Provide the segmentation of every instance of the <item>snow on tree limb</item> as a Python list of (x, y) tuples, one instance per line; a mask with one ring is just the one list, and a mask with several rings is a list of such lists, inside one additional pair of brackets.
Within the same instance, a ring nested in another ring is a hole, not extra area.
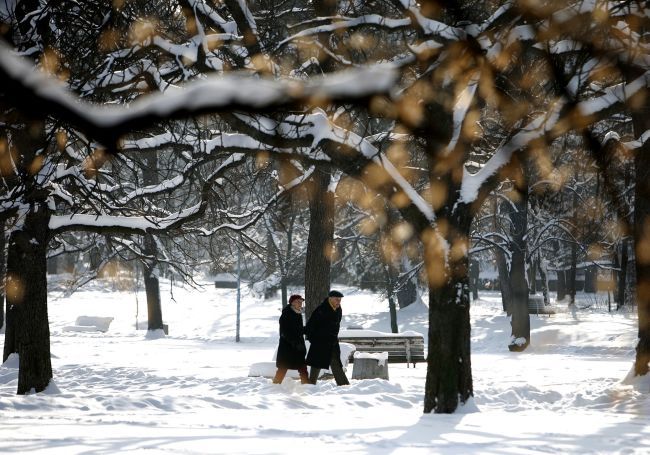
[(103, 232), (113, 230), (117, 232), (127, 232), (141, 234), (148, 232), (164, 231), (179, 225), (187, 218), (194, 216), (200, 212), (201, 204), (197, 204), (167, 217), (160, 218), (148, 216), (133, 217), (109, 215), (75, 214), (59, 216), (52, 216), (49, 223), (49, 228), (55, 231), (64, 229), (89, 230), (91, 231), (96, 230)]
[(278, 43), (276, 47), (279, 49), (288, 43), (303, 37), (312, 36), (324, 33), (331, 33), (338, 30), (350, 30), (360, 26), (366, 26), (371, 25), (378, 26), (385, 28), (395, 29), (408, 27), (412, 22), (408, 19), (397, 19), (389, 18), (376, 14), (372, 14), (350, 18), (346, 17), (339, 17), (331, 18), (331, 22), (302, 30), (286, 38)]
[(532, 141), (550, 135), (552, 139), (565, 131), (561, 128), (553, 132), (554, 127), (561, 121), (566, 120), (567, 116), (572, 116), (574, 121), (579, 117), (588, 120), (603, 117), (613, 108), (624, 103), (635, 94), (650, 86), (650, 71), (627, 84), (623, 83), (607, 88), (602, 95), (576, 103), (575, 108), (570, 112), (561, 113), (566, 105), (566, 100), (559, 99), (548, 112), (538, 115), (510, 139), (499, 147), (491, 158), (476, 173), (472, 174), (465, 168), (461, 190), (461, 201), (468, 204), (476, 200), (482, 185), (508, 163), (513, 153), (528, 146)]
[(14, 56), (4, 43), (0, 48), (0, 84), (2, 91), (15, 105), (33, 116), (42, 117), (47, 113), (75, 125), (111, 150), (116, 150), (121, 136), (134, 129), (149, 126), (159, 121), (221, 111), (265, 111), (287, 107), (298, 107), (325, 100), (332, 102), (362, 100), (378, 94), (388, 94), (395, 85), (399, 75), (396, 69), (388, 65), (381, 65), (358, 69), (342, 71), (332, 75), (313, 79), (306, 82), (266, 79), (246, 74), (230, 74), (190, 83), (178, 89), (169, 89), (165, 94), (154, 94), (137, 100), (127, 107), (99, 106), (83, 102), (66, 90), (62, 84), (37, 71), (28, 63)]

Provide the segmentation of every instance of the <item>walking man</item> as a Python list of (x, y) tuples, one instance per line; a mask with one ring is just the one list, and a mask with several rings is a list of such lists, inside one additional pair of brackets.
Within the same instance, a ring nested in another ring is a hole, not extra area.
[(335, 290), (331, 290), (327, 297), (313, 312), (306, 325), (305, 330), (307, 338), (310, 342), (310, 348), (305, 362), (311, 367), (309, 378), (310, 384), (316, 384), (321, 369), (331, 369), (337, 385), (350, 385), (340, 359), (341, 352), (338, 337), (342, 317), (341, 300), (344, 294)]

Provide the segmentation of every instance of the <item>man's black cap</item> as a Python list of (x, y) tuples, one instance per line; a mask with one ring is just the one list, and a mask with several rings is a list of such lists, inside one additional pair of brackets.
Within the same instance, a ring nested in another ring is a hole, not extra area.
[(328, 296), (331, 297), (337, 297), (341, 298), (345, 296), (340, 292), (335, 290), (333, 290), (329, 292)]

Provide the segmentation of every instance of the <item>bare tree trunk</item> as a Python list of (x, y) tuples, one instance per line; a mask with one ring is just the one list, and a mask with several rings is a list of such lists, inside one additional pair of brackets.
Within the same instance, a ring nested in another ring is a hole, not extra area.
[(3, 227), (2, 232), (0, 235), (0, 329), (4, 328), (5, 320), (5, 286), (4, 286), (6, 275), (6, 252), (5, 225), (5, 221), (1, 219), (0, 224)]
[(563, 301), (566, 296), (567, 291), (566, 280), (566, 270), (557, 270), (557, 301)]
[(10, 238), (7, 264), (8, 279), (7, 288), (7, 304), (10, 309), (11, 331), (8, 326), (7, 334), (16, 343), (15, 350), (19, 355), (19, 372), (17, 394), (25, 394), (31, 391), (40, 392), (46, 388), (53, 376), (51, 364), (49, 324), (47, 310), (46, 256), (49, 231), (48, 225), (50, 216), (49, 210), (45, 201), (33, 201), (25, 218), (22, 226), (18, 228)]
[(494, 253), (497, 265), (498, 275), (503, 309), (509, 317), (511, 315), (512, 299), (512, 290), (510, 280), (510, 273), (504, 252), (500, 249), (496, 249)]
[(6, 272), (7, 276), (6, 290), (7, 318), (6, 343), (3, 358), (16, 351), (19, 355), (18, 394), (43, 391), (48, 385), (53, 376), (51, 364), (50, 338), (47, 303), (47, 263), (46, 256), (50, 233), (49, 224), (51, 214), (47, 199), (48, 192), (40, 187), (33, 169), (39, 153), (43, 153), (46, 143), (44, 122), (22, 119), (25, 125), (23, 130), (15, 131), (12, 137), (12, 142), (17, 151), (15, 174), (11, 176), (21, 197), (26, 212), (18, 218), (17, 225), (10, 237), (7, 252)]
[[(148, 330), (156, 330), (163, 329), (162, 309), (159, 282), (156, 269), (156, 263), (155, 259), (150, 260), (148, 259), (143, 262), (143, 276), (144, 280), (147, 304), (148, 326)], [(144, 237), (144, 253), (148, 256), (154, 258), (157, 254), (157, 248), (153, 234), (146, 234)]]
[(567, 284), (567, 290), (569, 297), (569, 305), (574, 305), (575, 303), (576, 290), (577, 284), (576, 285), (577, 257), (577, 244), (574, 240), (571, 245), (571, 249), (570, 268), (568, 271)]
[[(147, 304), (148, 326), (148, 331), (163, 329), (162, 307), (158, 274), (158, 261), (157, 263), (158, 247), (153, 234), (148, 233), (144, 235), (143, 244), (143, 251), (147, 258), (143, 262), (143, 276), (145, 288)], [(144, 159), (143, 182), (146, 186), (159, 184), (158, 171), (158, 156), (156, 151), (146, 154)]]
[(330, 285), (331, 249), (333, 245), (334, 229), (334, 194), (328, 190), (331, 177), (329, 170), (321, 168), (314, 172), (313, 183), (310, 189), (310, 199), (309, 203), (310, 213), (310, 220), (305, 269), (305, 310), (307, 318), (327, 295)]
[[(650, 242), (650, 141), (646, 140), (640, 148), (636, 150), (635, 159), (635, 168), (636, 172), (635, 181), (634, 228), (636, 285), (636, 300), (638, 312), (638, 343), (636, 348), (635, 375), (644, 375), (648, 373), (650, 358), (650, 252), (647, 246)], [(650, 92), (646, 89), (646, 101), (644, 108), (634, 112), (632, 116), (635, 136), (639, 137), (643, 132), (650, 130), (650, 103), (647, 98)]]
[(395, 292), (394, 290), (396, 282), (396, 275), (391, 264), (386, 264), (385, 269), (387, 286), (386, 288), (389, 306), (389, 310), (391, 330), (392, 333), (398, 333), (397, 318), (396, 311), (395, 296)]
[[(464, 403), (473, 396), (473, 391), (470, 350), (470, 320), (469, 316), (470, 302), (468, 270), (468, 256), (465, 254), (450, 264), (449, 274), (442, 286), (436, 286), (435, 281), (429, 280), (429, 318), (427, 372), (425, 386), (424, 413), (453, 413), (459, 405)], [(463, 236), (469, 239), (469, 215), (467, 206), (458, 207), (460, 222), (455, 223), (457, 230), (455, 239), (453, 232), (448, 240), (450, 244), (454, 244)], [(426, 260), (427, 273), (436, 275), (440, 270), (433, 270), (439, 265), (434, 261)]]
[[(3, 177), (19, 194), (25, 210), (9, 240), (6, 267), (7, 279), (6, 286), (7, 326), (3, 358), (14, 352), (19, 353), (18, 394), (44, 391), (52, 378), (49, 324), (47, 310), (47, 294), (46, 255), (49, 236), (49, 221), (51, 214), (47, 201), (47, 193), (36, 179), (34, 170), (39, 170), (37, 156), (39, 151), (44, 154), (46, 143), (44, 121), (22, 117), (15, 112), (5, 111), (9, 119), (9, 123), (22, 124), (22, 129), (12, 131), (11, 141), (16, 150), (13, 173)], [(4, 34), (16, 48), (34, 47), (29, 32), (32, 28), (38, 29), (41, 36), (43, 49), (48, 46), (49, 30), (47, 26), (48, 14), (43, 14), (31, 20), (26, 20), (39, 6), (38, 0), (28, 0), (15, 3), (14, 34), (7, 30)]]
[[(627, 277), (628, 249), (629, 238), (625, 237), (622, 242), (621, 249), (621, 258), (619, 266), (618, 278), (617, 287), (617, 310), (621, 308), (625, 303), (626, 299)], [(615, 256), (618, 258), (618, 255)]]
[[(326, 296), (330, 289), (331, 269), (331, 255), (334, 239), (334, 194), (328, 190), (331, 179), (331, 170), (324, 167), (317, 167), (311, 182), (309, 196), (310, 219), (305, 270), (305, 314), (308, 319), (314, 310)], [(324, 51), (328, 46), (329, 37), (324, 34), (319, 34), (318, 39), (322, 45), (318, 50), (318, 59), (323, 73), (329, 73), (335, 70), (335, 62), (331, 55)], [(327, 0), (315, 0), (313, 4), (317, 16), (326, 17), (335, 14), (338, 2)]]
[[(628, 216), (626, 220), (629, 227), (621, 243), (621, 249), (619, 269), (618, 277), (617, 300), (617, 310), (626, 304), (629, 295), (628, 284), (628, 273), (629, 251), (628, 246), (630, 242), (630, 238), (629, 234), (632, 234), (633, 229), (632, 225), (633, 221), (632, 216)], [(624, 176), (625, 188), (629, 187), (631, 183), (632, 173), (630, 166), (626, 166)], [(614, 255), (617, 261), (619, 259), (618, 254)], [(629, 209), (625, 211), (629, 214)]]
[(530, 318), (528, 308), (528, 290), (526, 284), (524, 253), (515, 245), (512, 255), (512, 267), (510, 277), (510, 281), (512, 288), (511, 323), (511, 339), (508, 348), (512, 351), (524, 351), (530, 342)]
[(568, 274), (567, 284), (569, 299), (569, 305), (575, 305), (576, 287), (576, 279), (577, 257), (577, 247), (578, 249), (576, 232), (578, 220), (577, 212), (578, 208), (578, 197), (576, 191), (573, 194), (573, 216), (574, 238), (571, 244), (571, 253), (569, 275)]
[(518, 199), (511, 204), (510, 218), (512, 229), (510, 246), (512, 257), (509, 280), (512, 292), (511, 317), (511, 338), (508, 347), (510, 351), (524, 351), (530, 342), (530, 319), (528, 307), (528, 299), (529, 293), (526, 272), (526, 243), (525, 239), (527, 227), (528, 187), (523, 185), (518, 194)]
[(541, 284), (541, 289), (543, 296), (545, 305), (550, 304), (549, 293), (548, 280), (548, 276), (546, 267), (546, 263), (542, 261), (539, 255), (537, 261)]

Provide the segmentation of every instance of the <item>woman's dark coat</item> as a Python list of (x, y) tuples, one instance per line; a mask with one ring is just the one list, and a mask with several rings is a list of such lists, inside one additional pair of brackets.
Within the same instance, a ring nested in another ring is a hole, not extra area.
[(330, 364), (333, 354), (340, 358), (340, 348), (338, 337), (342, 315), (342, 311), (340, 307), (334, 310), (326, 298), (314, 311), (308, 321), (305, 330), (307, 338), (310, 342), (310, 348), (307, 357), (307, 364), (313, 367), (323, 369), (330, 368)]
[(303, 336), (304, 330), (303, 325), (302, 314), (295, 312), (290, 304), (284, 307), (279, 321), (280, 329), (280, 337), (276, 360), (276, 364), (277, 368), (297, 369), (305, 365), (305, 360), (306, 348)]

